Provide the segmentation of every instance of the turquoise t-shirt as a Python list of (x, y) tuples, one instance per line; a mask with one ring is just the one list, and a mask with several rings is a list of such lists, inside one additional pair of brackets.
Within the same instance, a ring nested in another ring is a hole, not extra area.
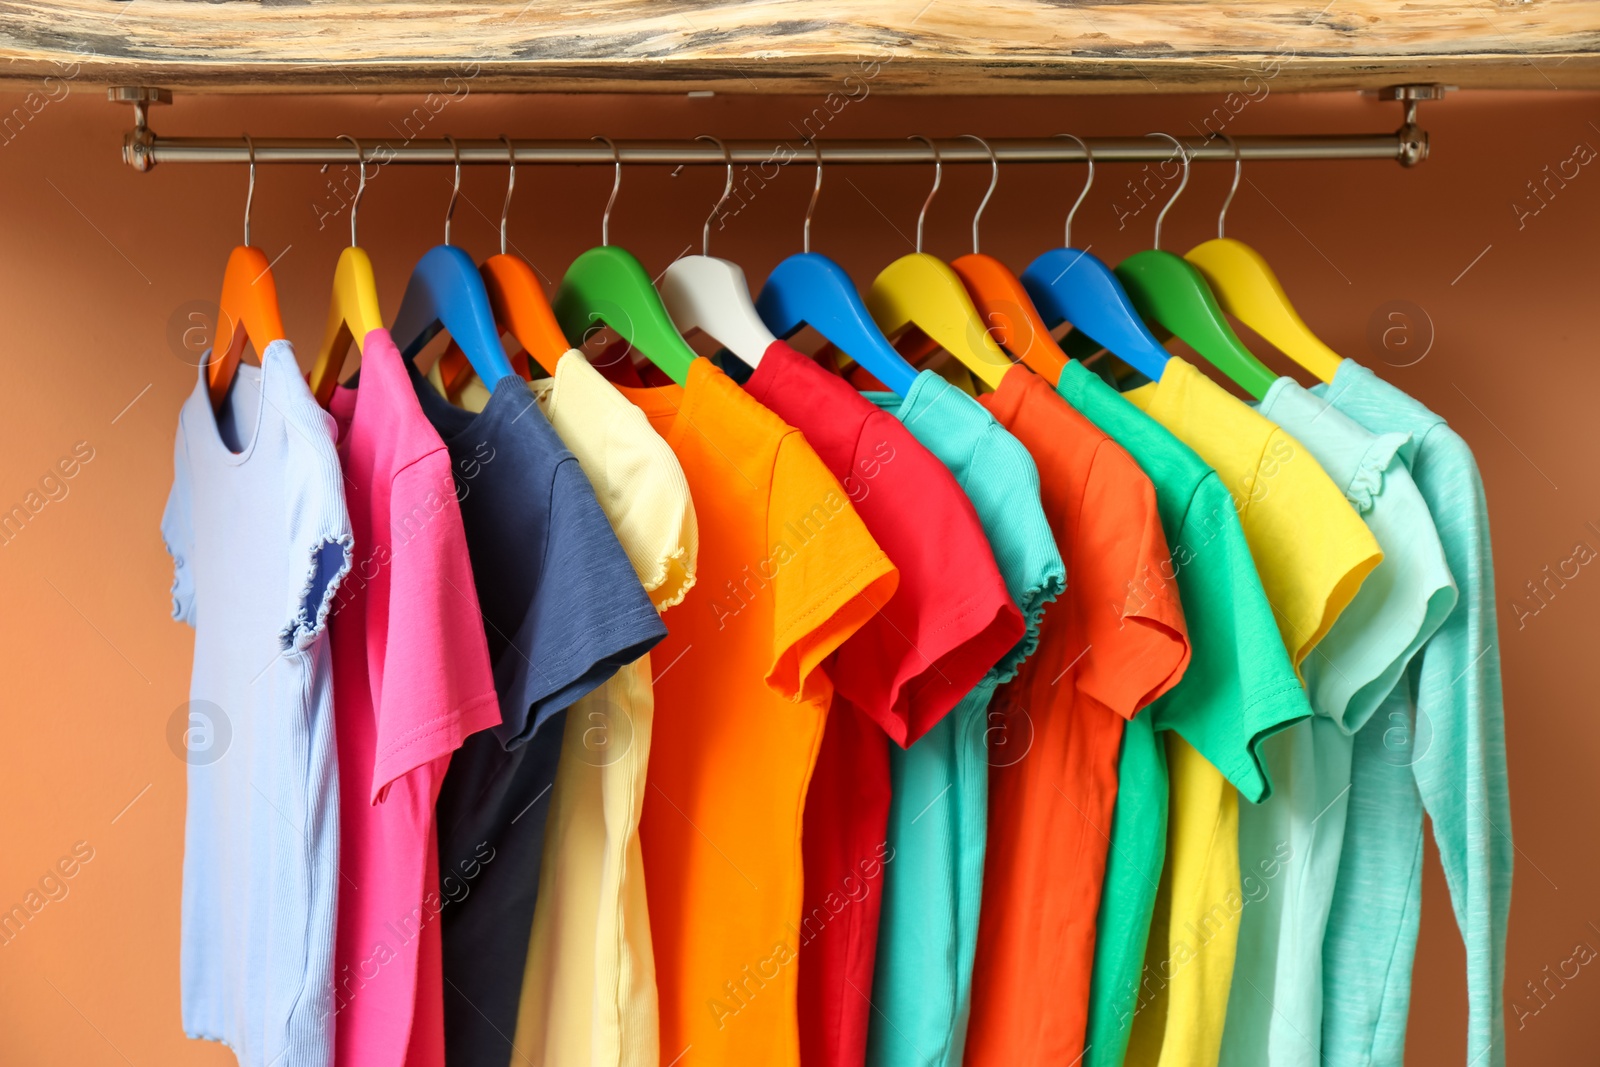
[[(1168, 786), (1162, 730), (1174, 730), (1217, 767), (1249, 801), (1259, 801), (1273, 789), (1259, 757), (1261, 737), (1310, 714), (1250, 554), (1231, 495), (1213, 469), (1171, 433), (1075, 360), (1066, 365), (1057, 386), (1059, 394), (1128, 451), (1153, 483), (1190, 636), (1191, 660), (1180, 683), (1127, 724), (1119, 768), (1119, 784), (1099, 913), (1084, 1058), (1084, 1067), (1123, 1067), (1135, 1011), (1168, 977), (1141, 971), (1166, 848)], [(1249, 900), (1259, 887), (1253, 875), (1243, 888)]]
[(1374, 433), (1408, 433), (1412, 440), (1400, 453), (1431, 513), (1459, 594), (1457, 605), (1414, 660), (1400, 684), (1356, 739), (1344, 846), (1324, 946), (1323, 1061), (1397, 1067), (1402, 1063), (1420, 906), (1423, 810), (1429, 815), (1465, 947), (1469, 1013), (1467, 1060), (1477, 1067), (1501, 1067), (1505, 1061), (1502, 992), (1513, 859), (1489, 528), (1482, 484), (1471, 450), (1440, 416), (1347, 358), (1330, 384), (1312, 390)]
[(871, 1067), (953, 1067), (961, 1062), (977, 933), (987, 829), (987, 706), (997, 686), (1010, 679), (1037, 644), (1042, 611), (1065, 587), (1064, 567), (1041, 504), (1038, 471), (1026, 450), (976, 401), (931, 371), (922, 371), (904, 398), (888, 393), (867, 393), (868, 399), (897, 416), (919, 442), (947, 466), (972, 502), (1009, 592), (1028, 626), (1023, 638), (946, 717), (907, 750), (891, 746), (892, 795), (887, 836), (895, 860), (885, 870), (867, 1055)]
[(1374, 434), (1289, 378), (1279, 378), (1257, 408), (1298, 440), (1342, 491), (1376, 538), (1385, 556), (1301, 667), (1315, 716), (1267, 740), (1265, 747), (1274, 785), (1273, 796), (1260, 804), (1240, 806), (1239, 859), (1242, 870), (1260, 869), (1287, 843), (1291, 857), (1271, 891), (1243, 911), (1220, 1062), (1227, 1067), (1321, 1067), (1322, 947), (1344, 840), (1347, 798), (1351, 786), (1352, 734), (1366, 723), (1399, 680), (1407, 665), (1456, 605), (1456, 591), (1428, 508), (1397, 452), (1411, 440), (1407, 433)]

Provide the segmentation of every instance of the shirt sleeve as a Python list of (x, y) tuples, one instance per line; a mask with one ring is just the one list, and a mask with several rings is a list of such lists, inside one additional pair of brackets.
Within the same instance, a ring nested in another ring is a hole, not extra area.
[(761, 563), (762, 577), (774, 585), (775, 600), (772, 660), (765, 680), (770, 687), (790, 700), (825, 701), (832, 693), (832, 679), (818, 666), (889, 601), (898, 586), (899, 573), (869, 533), (840, 485), (798, 431), (791, 431), (781, 440), (775, 456), (766, 527), (771, 556)]
[(291, 547), (287, 617), (278, 637), (283, 650), (307, 650), (325, 631), (337, 592), (352, 565), (353, 537), (345, 501), (342, 472), (335, 445), (336, 423), (331, 415), (317, 406), (307, 390), (299, 390), (293, 402), (306, 416), (303, 431), (286, 436), (290, 457), (289, 472), (288, 540)]
[(1083, 560), (1072, 576), (1084, 614), (1086, 644), (1096, 651), (1085, 658), (1078, 688), (1126, 719), (1177, 684), (1190, 658), (1189, 638), (1152, 483), (1119, 446), (1107, 439), (1096, 450), (1085, 486), (1076, 557)]
[(1325, 636), (1383, 556), (1376, 540), (1342, 493), (1303, 445), (1278, 428), (1267, 439), (1254, 476), (1241, 487), (1241, 510), (1250, 533), (1250, 547), (1296, 672), (1313, 647)]
[(174, 450), (174, 477), (161, 522), (161, 531), (166, 550), (174, 562), (174, 578), (171, 588), (172, 618), (195, 627), (195, 589), (191, 561), (194, 545), (191, 478), (185, 439), (180, 422)]
[(1385, 549), (1385, 558), (1368, 576), (1347, 609), (1301, 667), (1316, 712), (1333, 720), (1346, 734), (1359, 731), (1398, 683), (1410, 661), (1454, 608), (1458, 594), (1436, 529), (1421, 495), (1396, 452), (1409, 436), (1390, 434), (1377, 439), (1364, 457), (1346, 494)]
[(1182, 521), (1180, 537), (1172, 547), (1192, 653), (1181, 680), (1153, 709), (1160, 727), (1176, 730), (1250, 801), (1259, 803), (1272, 793), (1261, 744), (1267, 737), (1311, 715), (1310, 705), (1290, 662), (1244, 535), (1234, 501), (1213, 471), (1198, 484)]
[(1494, 580), (1486, 499), (1476, 464), (1466, 443), (1446, 426), (1432, 429), (1412, 473), (1429, 502), (1450, 569), (1460, 588), (1461, 598), (1414, 664), (1418, 744), (1424, 728), (1432, 731), (1428, 749), (1411, 766), (1430, 821), (1465, 948), (1469, 1011), (1467, 1058), (1497, 1063), (1504, 1047), (1503, 989), (1508, 915), (1515, 852), (1511, 833), (1499, 649), (1494, 606)]
[(892, 598), (841, 647), (828, 670), (840, 694), (874, 720), (896, 743), (907, 748), (937, 723), (1020, 638), (1024, 629), (1021, 614), (1011, 600), (972, 505), (946, 467), (914, 439), (899, 420), (885, 411), (865, 420), (843, 488), (899, 571), (899, 586)]
[(357, 574), (386, 567), (389, 573), (387, 602), (369, 601), (368, 628), (384, 634), (383, 659), (374, 694), (377, 740), (372, 786), (374, 803), (382, 799), (392, 781), (455, 750), (468, 735), (499, 723), (499, 716), (480, 611), (447, 452), (441, 448), (397, 471), (391, 486), (391, 515), (405, 520), (391, 530), (389, 544), (374, 545)]
[(503, 721), (496, 732), (507, 749), (526, 742), (548, 718), (598, 687), (622, 666), (641, 657), (666, 635), (667, 630), (604, 514), (575, 456), (557, 463), (552, 479), (551, 519), (537, 585), (526, 615), (495, 668)]

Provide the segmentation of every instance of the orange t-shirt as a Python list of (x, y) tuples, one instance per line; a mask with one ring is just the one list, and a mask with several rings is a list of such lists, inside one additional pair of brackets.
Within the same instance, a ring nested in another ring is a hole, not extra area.
[(1044, 510), (1067, 568), (1068, 589), (1044, 614), (1038, 649), (1015, 680), (1000, 689), (991, 706), (991, 731), (1003, 729), (1004, 745), (991, 744), (988, 844), (965, 1062), (969, 1067), (1011, 1067), (1023, 1063), (1075, 1064), (1082, 1054), (1099, 902), (1115, 799), (1123, 721), (1178, 682), (1189, 659), (1188, 639), (1152, 483), (1122, 448), (1064, 401), (1045, 380), (1020, 366), (1008, 370), (996, 392), (978, 399), (1025, 446), (1039, 470)]
[(895, 592), (899, 574), (868, 533), (840, 485), (801, 436), (706, 360), (692, 362), (686, 386), (621, 390), (647, 414), (679, 459), (694, 502), (700, 533), (697, 583), (665, 619), (670, 635), (653, 651), (654, 727), (640, 833), (660, 1007), (660, 1061), (686, 1067), (796, 1067), (799, 1061), (796, 980), (802, 900), (801, 831), (805, 795), (834, 689), (821, 663)]

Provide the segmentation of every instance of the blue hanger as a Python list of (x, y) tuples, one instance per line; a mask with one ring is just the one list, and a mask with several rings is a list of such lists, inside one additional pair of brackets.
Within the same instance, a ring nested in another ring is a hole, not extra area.
[(1062, 345), (1070, 355), (1083, 355), (1104, 348), (1152, 380), (1159, 380), (1169, 355), (1144, 323), (1119, 279), (1107, 265), (1087, 251), (1071, 248), (1070, 230), (1073, 217), (1092, 186), (1094, 170), (1093, 154), (1081, 139), (1065, 133), (1083, 147), (1088, 165), (1088, 179), (1067, 217), (1063, 247), (1047, 251), (1033, 261), (1020, 278), (1045, 323), (1053, 328), (1066, 321), (1074, 327)]
[(515, 373), (503, 349), (489, 297), (476, 263), (464, 250), (450, 244), (450, 224), (460, 185), (460, 157), (453, 138), (446, 137), (455, 149), (455, 181), (446, 218), (444, 242), (425, 253), (412, 272), (390, 333), (405, 358), (412, 359), (441, 329), (447, 331), (468, 359), (481, 381), (491, 387), (502, 378)]
[(850, 277), (834, 260), (809, 250), (811, 221), (821, 186), (822, 170), (820, 148), (813, 139), (817, 177), (804, 222), (803, 252), (786, 258), (770, 273), (756, 301), (756, 309), (769, 329), (780, 338), (788, 338), (807, 324), (897, 395), (905, 396), (919, 373), (891, 345), (873, 319)]

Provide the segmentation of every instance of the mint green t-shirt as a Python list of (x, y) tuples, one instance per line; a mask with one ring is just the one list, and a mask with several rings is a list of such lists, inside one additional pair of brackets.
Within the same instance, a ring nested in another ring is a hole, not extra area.
[[(1119, 769), (1119, 785), (1099, 914), (1084, 1067), (1122, 1067), (1137, 1007), (1169, 977), (1141, 971), (1166, 847), (1168, 786), (1161, 730), (1174, 730), (1224, 774), (1247, 800), (1258, 802), (1273, 790), (1259, 750), (1262, 738), (1311, 713), (1253, 563), (1232, 497), (1215, 472), (1187, 446), (1076, 360), (1064, 368), (1057, 392), (1129, 452), (1153, 482), (1191, 641), (1191, 660), (1180, 683), (1126, 725)], [(1242, 885), (1247, 902), (1258, 891), (1253, 874)]]
[(1257, 869), (1287, 843), (1290, 856), (1270, 893), (1243, 910), (1220, 1060), (1223, 1067), (1321, 1067), (1322, 948), (1344, 841), (1354, 733), (1366, 723), (1399, 680), (1409, 662), (1454, 607), (1457, 594), (1428, 508), (1397, 452), (1411, 440), (1406, 433), (1374, 434), (1289, 378), (1279, 378), (1257, 408), (1300, 442), (1339, 488), (1376, 538), (1385, 556), (1301, 667), (1315, 716), (1268, 739), (1265, 746), (1274, 784), (1272, 798), (1239, 810), (1239, 861), (1242, 870)]
[(1399, 451), (1430, 511), (1460, 597), (1452, 611), (1412, 662), (1402, 683), (1357, 736), (1344, 844), (1324, 946), (1323, 1056), (1326, 1063), (1398, 1067), (1402, 1063), (1420, 906), (1423, 811), (1429, 816), (1465, 948), (1469, 1007), (1467, 1060), (1476, 1067), (1503, 1067), (1505, 1056), (1502, 992), (1513, 861), (1492, 561), (1484, 489), (1471, 450), (1440, 416), (1350, 359), (1342, 361), (1332, 383), (1311, 391), (1374, 433), (1408, 433), (1412, 441)]
[(1001, 574), (1027, 625), (1025, 636), (946, 717), (907, 750), (891, 746), (891, 799), (887, 836), (895, 860), (885, 868), (867, 1057), (871, 1067), (953, 1067), (961, 1062), (975, 953), (987, 830), (987, 707), (997, 686), (1010, 679), (1037, 644), (1042, 611), (1065, 587), (1065, 569), (1041, 504), (1038, 472), (1028, 452), (976, 401), (931, 371), (922, 371), (903, 399), (890, 393), (867, 393), (868, 399), (897, 416), (913, 435), (951, 471), (974, 507)]

